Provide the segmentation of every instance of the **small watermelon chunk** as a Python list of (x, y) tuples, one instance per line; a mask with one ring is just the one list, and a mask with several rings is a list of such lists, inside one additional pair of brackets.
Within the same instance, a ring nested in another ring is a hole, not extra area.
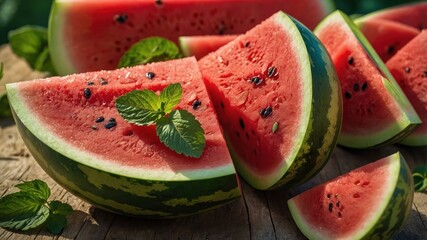
[(355, 21), (361, 31), (367, 39), (383, 61), (385, 62), (389, 59), (399, 50), (411, 40), (421, 32), (418, 29), (401, 23), (388, 20), (378, 19), (373, 19), (371, 20), (359, 21)]
[(338, 143), (347, 147), (358, 148), (378, 147), (396, 142), (412, 132), (421, 122), (417, 114), (403, 92), (372, 47), (348, 16), (337, 10), (320, 23), (315, 32), (326, 47), (334, 63), (341, 85), (343, 100), (343, 124)]
[(195, 59), (200, 59), (211, 52), (213, 52), (224, 45), (236, 38), (239, 35), (204, 35), (202, 36), (183, 36), (179, 37), (179, 45), (182, 52), (186, 57), (193, 56), (197, 58)]
[(427, 145), (427, 30), (423, 30), (421, 33), (406, 45), (393, 57), (386, 63), (388, 68), (395, 78), (412, 104), (423, 122), (423, 124), (419, 127), (410, 135), (401, 141), (402, 144), (416, 146)]
[(170, 0), (166, 1), (144, 0), (122, 0), (118, 1), (106, 0), (55, 0), (52, 7), (49, 24), (49, 46), (52, 60), (55, 68), (60, 75), (64, 75), (77, 72), (116, 69), (120, 59), (126, 50), (136, 42), (144, 38), (155, 36), (164, 37), (177, 43), (178, 36), (217, 34), (240, 34), (245, 32), (261, 21), (280, 10), (287, 12), (299, 19), (310, 28), (314, 28), (320, 20), (332, 10), (333, 6), (330, 0), (232, 0), (199, 0), (195, 1), (185, 0)]
[[(16, 83), (6, 85), (8, 96), (18, 129), (28, 148), (41, 167), (57, 182), (72, 193), (100, 208), (116, 213), (151, 218), (170, 218), (192, 214), (222, 205), (240, 196), (238, 182), (233, 164), (196, 62), (195, 58), (186, 58), (180, 60), (158, 63), (112, 71), (102, 71)], [(133, 90), (149, 89), (156, 92), (173, 83), (181, 83), (183, 90), (183, 96), (178, 108), (188, 110), (200, 121), (205, 133), (206, 146), (201, 157), (197, 159), (178, 154), (161, 143), (156, 135), (156, 126), (135, 126), (125, 121), (119, 114), (115, 106), (115, 98)]]
[(362, 21), (367, 21), (375, 19), (382, 19), (389, 20), (405, 24), (411, 26), (420, 30), (427, 28), (427, 2), (421, 0), (420, 2), (408, 4), (401, 5), (379, 10), (368, 14), (362, 17)]
[(399, 153), (394, 154), (361, 167), (302, 193), (288, 200), (288, 205), (293, 218), (304, 235), (310, 239), (391, 239), (392, 235), (398, 232), (406, 221), (410, 213), (414, 193), (411, 173), (403, 156)]
[(199, 65), (206, 85), (222, 127), (237, 170), (249, 184), (258, 189), (270, 189), (285, 185), (290, 185), (306, 181), (319, 171), (326, 162), (335, 146), (340, 127), (342, 102), (340, 96), (338, 80), (331, 61), (324, 47), (310, 31), (297, 21), (290, 18), (282, 12), (278, 12), (248, 32), (200, 60)]

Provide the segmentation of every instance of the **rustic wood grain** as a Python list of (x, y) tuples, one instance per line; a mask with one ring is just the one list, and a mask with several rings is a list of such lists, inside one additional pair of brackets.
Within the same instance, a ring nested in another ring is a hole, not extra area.
[[(51, 199), (56, 199), (70, 204), (74, 210), (73, 214), (68, 218), (68, 225), (60, 235), (53, 235), (44, 228), (37, 229), (26, 232), (14, 232), (0, 228), (0, 239), (153, 239), (289, 239), (305, 239), (298, 229), (293, 221), (286, 204), (287, 199), (307, 189), (382, 157), (400, 150), (411, 169), (422, 164), (427, 164), (427, 147), (415, 148), (399, 146), (391, 146), (379, 149), (360, 151), (337, 147), (328, 163), (316, 177), (306, 183), (294, 188), (271, 191), (256, 191), (242, 181), (243, 197), (223, 207), (193, 216), (169, 220), (150, 220), (133, 218), (114, 214), (96, 208), (69, 193), (53, 181), (37, 164), (25, 146), (12, 119), (0, 119), (0, 197), (17, 190), (12, 187), (23, 180), (31, 180), (36, 178), (46, 181), (51, 188), (52, 194)], [(401, 232), (393, 239), (427, 239), (427, 193), (415, 193), (412, 210), (408, 220)], [(0, 95), (4, 92), (4, 83), (31, 79), (44, 76), (42, 74), (31, 71), (25, 62), (13, 55), (7, 45), (2, 45), (0, 49), (0, 61), (5, 63), (5, 78), (1, 80)]]

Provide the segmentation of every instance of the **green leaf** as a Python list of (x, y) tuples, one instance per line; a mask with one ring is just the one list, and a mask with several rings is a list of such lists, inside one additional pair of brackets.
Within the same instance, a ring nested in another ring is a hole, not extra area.
[(205, 147), (206, 143), (204, 135), (204, 131), (200, 124), (192, 114), (187, 111), (183, 110), (173, 110), (168, 117), (163, 117), (157, 121), (156, 132), (159, 137), (160, 141), (164, 143), (168, 147), (178, 153), (186, 156), (198, 158), (201, 156)]
[(45, 202), (27, 192), (22, 192), (22, 191), (7, 195), (0, 199), (0, 227), (8, 228), (16, 230), (26, 230), (38, 227), (45, 222), (49, 215), (49, 210), (44, 204)]
[(180, 83), (176, 83), (168, 86), (161, 92), (160, 97), (160, 101), (164, 104), (163, 109), (163, 111), (167, 114), (171, 112), (173, 108), (177, 106), (181, 100), (182, 96), (182, 88)]
[(46, 28), (41, 27), (37, 26), (28, 26), (28, 25), (9, 32), (8, 36), (11, 47), (14, 53), (18, 56), (24, 58), (31, 67), (35, 70), (45, 72), (50, 72), (51, 74), (55, 74), (55, 70), (53, 68), (50, 57), (48, 47), (47, 32)]
[(141, 91), (133, 91), (117, 98), (116, 101), (116, 107), (120, 115), (127, 121), (134, 124), (142, 126), (146, 125), (150, 125), (156, 122), (160, 118), (165, 114), (161, 110), (161, 103), (160, 98), (155, 92), (148, 90), (143, 90)]
[(0, 118), (3, 117), (8, 117), (12, 116), (12, 113), (9, 104), (8, 99), (6, 94), (2, 96), (0, 96)]
[(414, 187), (415, 191), (420, 192), (426, 191), (427, 189), (427, 165), (423, 165), (415, 168), (412, 175), (413, 177), (414, 183)]
[(21, 190), (22, 193), (26, 193), (41, 200), (41, 201), (46, 202), (50, 195), (50, 190), (48, 186), (45, 182), (36, 179), (36, 180), (29, 181), (25, 181), (22, 183), (16, 185), (15, 187), (16, 187)]
[(61, 201), (52, 201), (48, 203), (50, 209), (53, 214), (58, 214), (66, 216), (70, 215), (73, 211), (72, 207), (69, 204), (60, 202)]
[(170, 60), (180, 58), (181, 56), (179, 49), (174, 42), (164, 38), (158, 37), (151, 37), (142, 40), (135, 44), (131, 46), (131, 48), (125, 52), (120, 61), (118, 68), (127, 67), (133, 66), (141, 64), (146, 64), (152, 62), (156, 62)]
[(61, 233), (64, 228), (67, 224), (67, 221), (66, 216), (65, 216), (61, 214), (54, 214), (50, 215), (47, 221), (47, 228), (49, 231), (50, 232), (57, 235)]

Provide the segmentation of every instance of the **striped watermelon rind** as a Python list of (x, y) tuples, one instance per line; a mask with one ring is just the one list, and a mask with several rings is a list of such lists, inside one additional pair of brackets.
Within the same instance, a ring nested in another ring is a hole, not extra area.
[[(352, 239), (389, 239), (402, 228), (409, 216), (413, 200), (414, 193), (413, 180), (411, 176), (411, 172), (405, 160), (401, 154), (398, 152), (387, 157), (388, 165), (388, 175), (391, 179), (383, 183), (374, 183), (379, 185), (383, 184), (388, 191), (382, 197), (377, 200), (382, 202), (368, 222), (355, 231), (348, 237)], [(295, 222), (303, 234), (310, 239), (332, 239), (324, 230), (307, 222), (301, 214), (299, 209), (296, 204), (296, 198), (291, 198), (288, 202), (288, 207)], [(343, 188), (347, 187), (343, 184)]]
[(51, 133), (45, 125), (38, 119), (36, 114), (27, 106), (19, 91), (19, 83), (6, 85), (6, 88), (17, 127), (28, 149), (45, 172), (66, 189), (82, 199), (100, 208), (120, 214), (148, 218), (174, 218), (194, 214), (218, 207), (231, 201), (241, 196), (238, 180), (232, 164), (204, 169), (178, 172), (135, 168), (107, 162), (90, 153), (71, 145), (61, 138)]

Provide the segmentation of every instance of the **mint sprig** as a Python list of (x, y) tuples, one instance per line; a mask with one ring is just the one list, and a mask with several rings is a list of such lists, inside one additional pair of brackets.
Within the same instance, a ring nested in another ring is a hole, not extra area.
[(175, 59), (183, 57), (182, 56), (179, 49), (175, 43), (167, 39), (159, 37), (150, 37), (141, 40), (130, 47), (121, 58), (119, 63), (118, 68), (127, 67), (154, 62), (165, 61)]
[(427, 165), (422, 165), (424, 166), (419, 166), (415, 168), (412, 175), (413, 177), (414, 183), (414, 187), (415, 191), (420, 192), (426, 191), (427, 189)]
[(181, 100), (182, 96), (182, 88), (180, 83), (168, 85), (158, 96), (155, 92), (148, 90), (132, 91), (116, 99), (116, 107), (120, 115), (127, 121), (136, 125), (141, 126), (156, 125), (156, 133), (162, 143), (179, 154), (191, 157), (200, 158), (206, 145), (204, 131), (199, 121), (189, 112), (185, 110), (174, 110)]
[(73, 210), (70, 205), (56, 201), (48, 201), (50, 194), (50, 189), (45, 182), (38, 180), (34, 180), (30, 181), (25, 181), (15, 186), (21, 191), (6, 195), (0, 199), (0, 227), (16, 230), (21, 230), (23, 231), (35, 228), (47, 223), (48, 230), (55, 234), (59, 234), (66, 225), (67, 223), (66, 217), (71, 214)]

